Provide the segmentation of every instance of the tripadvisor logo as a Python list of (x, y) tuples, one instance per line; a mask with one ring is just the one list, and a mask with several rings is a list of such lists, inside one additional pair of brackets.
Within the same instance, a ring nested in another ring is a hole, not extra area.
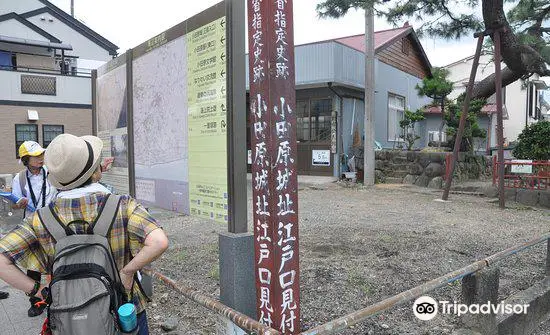
[(438, 313), (438, 303), (432, 298), (428, 296), (423, 296), (415, 300), (413, 307), (413, 312), (416, 317), (421, 320), (427, 321), (433, 319)]
[(483, 304), (470, 304), (470, 305), (447, 301), (438, 301), (428, 296), (422, 296), (415, 301), (413, 305), (413, 313), (418, 319), (426, 321), (433, 319), (438, 313), (438, 307), (441, 308), (441, 314), (451, 314), (459, 316), (466, 314), (527, 314), (529, 304), (507, 304), (503, 302), (496, 304), (494, 304), (489, 301)]

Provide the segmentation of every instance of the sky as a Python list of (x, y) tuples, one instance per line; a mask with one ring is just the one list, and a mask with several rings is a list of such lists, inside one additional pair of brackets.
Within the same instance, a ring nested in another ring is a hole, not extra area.
[[(74, 0), (75, 16), (89, 27), (118, 46), (120, 54), (133, 47), (219, 2), (219, 0), (119, 0)], [(338, 19), (319, 19), (314, 8), (322, 0), (294, 0), (294, 32), (296, 45), (312, 42), (364, 33), (364, 11), (350, 11), (345, 17)], [(433, 66), (443, 66), (467, 57), (473, 55), (475, 51), (475, 41), (473, 37), (457, 41), (447, 41), (432, 39), (422, 39), (421, 42), (430, 61)], [(375, 18), (375, 31), (394, 28), (383, 19)], [(70, 13), (70, 0), (48, 0), (65, 11)]]

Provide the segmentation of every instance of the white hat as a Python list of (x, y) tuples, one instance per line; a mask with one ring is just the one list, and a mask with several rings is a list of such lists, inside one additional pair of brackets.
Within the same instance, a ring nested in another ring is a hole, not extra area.
[(88, 180), (97, 169), (100, 163), (100, 156), (103, 146), (102, 140), (94, 136), (85, 136), (79, 137), (69, 134), (60, 134), (50, 143), (45, 155), (45, 164), (48, 168), (50, 181), (53, 186), (60, 190), (69, 190), (80, 186)]

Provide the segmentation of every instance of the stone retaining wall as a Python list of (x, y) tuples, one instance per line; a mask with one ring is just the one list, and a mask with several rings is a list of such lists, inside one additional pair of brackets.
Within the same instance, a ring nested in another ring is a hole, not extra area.
[[(505, 193), (506, 201), (512, 201), (528, 206), (550, 208), (550, 190), (535, 190), (525, 189), (505, 188)], [(498, 198), (498, 190), (496, 186), (491, 186), (483, 190), (484, 195), (488, 197), (494, 198)]]
[[(389, 182), (411, 184), (424, 187), (441, 188), (444, 180), (446, 169), (446, 162), (445, 157), (452, 153), (432, 153), (412, 151), (390, 150), (375, 151), (376, 163), (376, 176), (378, 182)], [(492, 178), (492, 161), (490, 157), (476, 155), (468, 153), (461, 153), (456, 166), (453, 181), (478, 180), (486, 180)], [(363, 148), (355, 148), (351, 154), (356, 156), (356, 166), (359, 170), (363, 168)]]

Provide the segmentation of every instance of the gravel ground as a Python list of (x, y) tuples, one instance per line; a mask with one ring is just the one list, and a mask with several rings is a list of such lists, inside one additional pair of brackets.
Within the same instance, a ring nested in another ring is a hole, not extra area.
[[(299, 194), (302, 329), (307, 329), (334, 319), (416, 286), (548, 231), (550, 212), (512, 204), (504, 211), (498, 210), (498, 204), (486, 198), (451, 194), (452, 203), (434, 202), (441, 194), (431, 190), (401, 185), (379, 185), (374, 189), (364, 189), (336, 183), (315, 186), (301, 186)], [(218, 251), (218, 233), (228, 228), (205, 220), (159, 211), (158, 216), (169, 236), (171, 243), (169, 250), (155, 265), (157, 269), (185, 285), (217, 298), (219, 294)], [(160, 323), (171, 316), (180, 320), (178, 330), (181, 334), (216, 334), (216, 315), (159, 284), (155, 284), (155, 300), (148, 309), (153, 334), (162, 334)], [(390, 309), (340, 334), (449, 334), (458, 327), (458, 318), (449, 315), (439, 316), (429, 322), (417, 320), (412, 313), (412, 302)], [(502, 299), (544, 278), (546, 245), (540, 245), (500, 263), (501, 269), (499, 298)], [(437, 300), (460, 300), (460, 283), (456, 282), (428, 294)], [(542, 325), (539, 334), (548, 334), (548, 327)]]
[[(498, 204), (486, 198), (462, 195), (451, 195), (452, 203), (433, 202), (441, 193), (427, 189), (401, 185), (379, 185), (373, 189), (364, 189), (336, 183), (320, 185), (301, 185), (299, 195), (302, 329), (307, 329), (360, 309), (469, 264), (476, 260), (521, 243), (538, 235), (549, 231), (550, 211), (512, 204), (504, 211), (498, 210)], [(169, 236), (170, 248), (153, 267), (184, 285), (218, 298), (219, 294), (218, 245), (218, 233), (227, 230), (227, 226), (155, 209), (154, 213)], [(175, 317), (180, 321), (176, 334), (215, 334), (218, 316), (160, 284), (155, 284), (155, 297), (148, 309), (151, 334), (165, 334), (160, 326), (164, 320)], [(460, 325), (458, 318), (442, 314), (430, 321), (419, 321), (412, 315), (412, 302), (392, 308), (339, 334), (449, 334)], [(542, 244), (499, 263), (501, 270), (499, 298), (503, 299), (543, 278), (546, 259), (546, 245)], [(428, 294), (437, 300), (460, 300), (460, 284), (456, 282)], [(537, 335), (550, 334), (550, 327), (547, 322), (537, 331)]]

